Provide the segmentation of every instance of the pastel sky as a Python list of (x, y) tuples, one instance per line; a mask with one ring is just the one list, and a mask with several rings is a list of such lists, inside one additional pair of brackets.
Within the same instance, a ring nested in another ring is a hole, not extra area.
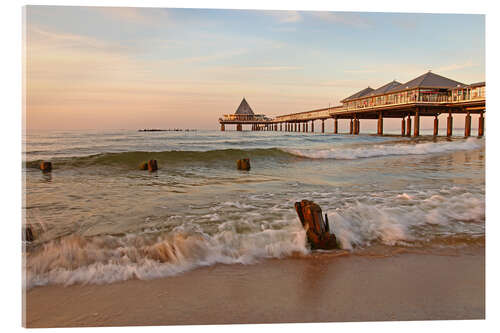
[[(28, 6), (26, 19), (27, 45), (27, 86), (26, 125), (28, 129), (135, 129), (147, 127), (217, 129), (219, 116), (234, 112), (244, 96), (256, 113), (272, 116), (336, 105), (343, 98), (368, 86), (376, 88), (394, 79), (405, 82), (429, 70), (464, 83), (485, 81), (485, 20), (484, 15), (327, 12), (134, 8)], [(399, 121), (391, 120), (383, 124), (388, 128), (399, 126)]]

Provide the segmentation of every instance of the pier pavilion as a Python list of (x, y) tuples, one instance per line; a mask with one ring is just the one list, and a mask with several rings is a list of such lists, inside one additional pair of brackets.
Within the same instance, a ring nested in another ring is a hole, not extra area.
[(245, 98), (243, 98), (239, 106), (234, 114), (227, 114), (220, 118), (219, 120), (221, 131), (225, 131), (225, 126), (228, 124), (235, 124), (237, 131), (242, 131), (244, 125), (251, 125), (251, 130), (259, 130), (264, 128), (269, 129), (271, 125), (271, 119), (261, 114), (255, 114)]
[[(252, 127), (252, 129), (264, 129), (276, 131), (301, 132), (315, 132), (314, 125), (316, 120), (321, 120), (321, 133), (325, 133), (325, 120), (333, 118), (334, 124), (333, 133), (338, 134), (338, 119), (349, 119), (349, 134), (360, 134), (360, 119), (377, 119), (377, 135), (383, 135), (383, 118), (401, 118), (401, 136), (420, 136), (420, 117), (434, 117), (434, 135), (438, 136), (439, 126), (438, 116), (442, 114), (448, 114), (446, 136), (453, 136), (453, 114), (465, 114), (464, 136), (471, 136), (471, 114), (478, 114), (478, 136), (484, 136), (485, 90), (485, 82), (465, 84), (428, 71), (421, 75), (405, 83), (401, 83), (394, 80), (376, 89), (369, 87), (365, 88), (342, 100), (342, 105), (277, 116), (273, 119), (263, 118), (258, 127)], [(221, 121), (221, 131), (224, 125)]]

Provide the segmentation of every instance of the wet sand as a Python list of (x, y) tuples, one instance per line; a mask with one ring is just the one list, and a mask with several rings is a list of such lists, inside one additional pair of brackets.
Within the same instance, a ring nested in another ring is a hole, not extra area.
[(27, 314), (25, 327), (38, 327), (210, 324), (253, 323), (335, 322), (344, 321), (431, 320), (462, 319), (485, 319), (485, 266), (484, 247), (467, 254), (456, 255), (412, 254), (407, 253), (389, 257), (315, 255), (307, 258), (298, 258), (266, 260), (254, 265), (219, 265), (198, 269), (178, 276), (148, 281), (133, 280), (106, 285), (47, 286), (34, 288), (27, 292), (26, 301)]

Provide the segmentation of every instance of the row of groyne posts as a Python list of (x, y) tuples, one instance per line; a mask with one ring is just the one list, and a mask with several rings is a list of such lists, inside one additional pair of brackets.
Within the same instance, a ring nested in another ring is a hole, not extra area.
[[(318, 118), (305, 120), (301, 119), (283, 121), (275, 120), (262, 124), (251, 124), (251, 131), (274, 131), (315, 133), (315, 120), (321, 120), (321, 133), (325, 133), (325, 120), (332, 118), (334, 120), (333, 133), (339, 135), (339, 128), (338, 123), (339, 119), (349, 119), (349, 134), (358, 135), (360, 132), (361, 119), (378, 119), (377, 125), (377, 135), (383, 135), (383, 127), (384, 117), (394, 118), (396, 117), (390, 114), (385, 115), (384, 112), (378, 112), (378, 118), (372, 116), (368, 117), (354, 113), (350, 116), (343, 115), (339, 116), (334, 115), (327, 118)], [(429, 114), (423, 115), (417, 110), (412, 114), (403, 115), (401, 122), (401, 136), (412, 136), (412, 122), (413, 124), (413, 136), (420, 136), (420, 116), (429, 116)], [(472, 121), (471, 112), (455, 112), (449, 111), (446, 120), (447, 124), (446, 131), (446, 136), (451, 137), (453, 134), (453, 113), (465, 113), (464, 135), (466, 137), (471, 136), (471, 131)], [(478, 124), (478, 137), (484, 136), (484, 112), (482, 109), (479, 113)], [(434, 114), (433, 135), (438, 137), (439, 133), (439, 114)], [(237, 124), (237, 131), (242, 131), (242, 124)], [(221, 124), (221, 130), (225, 131), (224, 124)]]

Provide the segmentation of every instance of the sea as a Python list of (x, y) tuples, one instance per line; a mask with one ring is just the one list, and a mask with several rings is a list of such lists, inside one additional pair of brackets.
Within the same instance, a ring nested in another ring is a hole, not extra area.
[[(402, 137), (397, 135), (362, 135), (252, 131), (183, 131), (141, 132), (134, 130), (89, 130), (83, 131), (29, 131), (23, 137), (23, 223), (33, 229), (34, 241), (23, 241), (24, 287), (29, 288), (52, 284), (102, 284), (134, 279), (144, 280), (169, 277), (202, 267), (220, 264), (256, 265), (267, 259), (307, 258), (340, 254), (347, 256), (367, 255), (386, 256), (398, 255), (403, 251), (465, 253), (472, 248), (485, 247), (485, 138), (434, 137), (424, 130), (419, 138)], [(315, 201), (328, 216), (330, 228), (337, 236), (339, 249), (328, 251), (310, 251), (305, 234), (294, 208), (294, 203), (304, 199)], [(155, 172), (139, 170), (139, 164), (156, 158), (159, 169)], [(250, 171), (237, 171), (236, 160), (249, 157), (251, 165)], [(52, 161), (53, 171), (45, 174), (38, 168), (41, 161)]]

